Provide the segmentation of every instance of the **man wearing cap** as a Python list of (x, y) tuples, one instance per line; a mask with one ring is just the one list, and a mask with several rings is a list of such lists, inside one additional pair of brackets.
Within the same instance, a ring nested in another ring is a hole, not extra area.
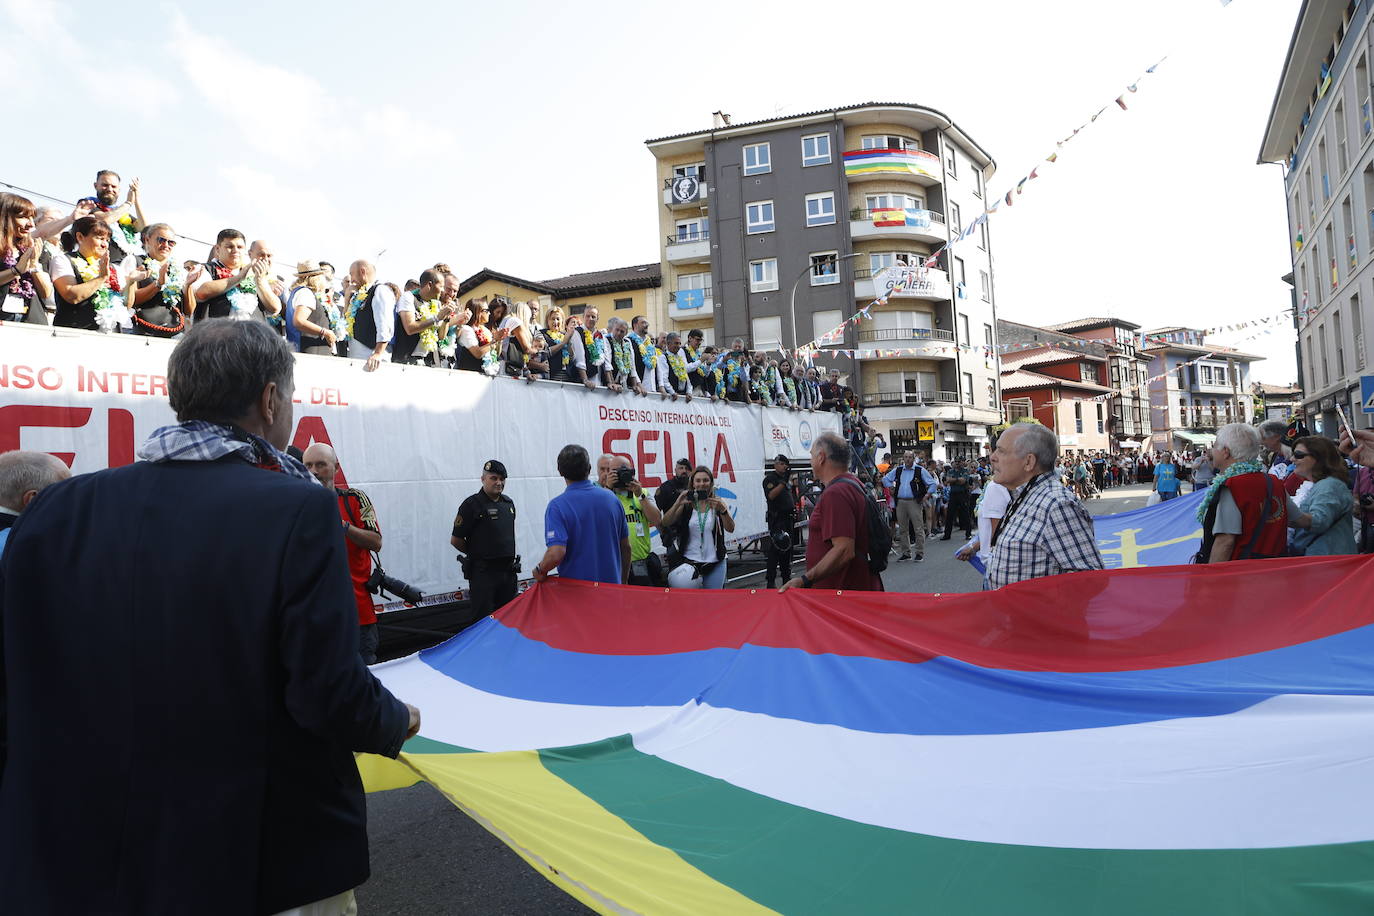
[(516, 596), (520, 559), (516, 554), (515, 505), (503, 492), (508, 470), (501, 461), (493, 459), (484, 463), (480, 490), (463, 501), (455, 518), (451, 539), (469, 586), (470, 610), (475, 621), (495, 612)]
[(765, 543), (766, 563), (766, 587), (770, 589), (776, 588), (776, 574), (780, 569), (784, 583), (791, 579), (792, 538), (795, 528), (795, 498), (792, 491), (790, 460), (788, 456), (780, 453), (774, 459), (773, 470), (766, 474), (762, 484), (766, 499), (766, 520), (769, 536)]

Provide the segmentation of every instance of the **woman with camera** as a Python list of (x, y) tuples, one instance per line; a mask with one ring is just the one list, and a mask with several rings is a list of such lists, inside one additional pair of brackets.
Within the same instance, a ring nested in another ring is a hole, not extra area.
[(1290, 536), (1290, 554), (1306, 556), (1324, 556), (1357, 553), (1352, 518), (1353, 500), (1349, 483), (1349, 471), (1335, 444), (1322, 436), (1308, 436), (1297, 440), (1293, 447), (1294, 472), (1303, 478), (1314, 482), (1301, 507), (1304, 517), (1290, 518), (1289, 523), (1299, 529)]
[(690, 488), (684, 491), (664, 516), (660, 528), (672, 531), (683, 561), (670, 572), (668, 579), (671, 588), (723, 589), (725, 584), (726, 564), (725, 534), (734, 530), (734, 521), (721, 499), (715, 495), (714, 476), (708, 468), (699, 465), (692, 474)]

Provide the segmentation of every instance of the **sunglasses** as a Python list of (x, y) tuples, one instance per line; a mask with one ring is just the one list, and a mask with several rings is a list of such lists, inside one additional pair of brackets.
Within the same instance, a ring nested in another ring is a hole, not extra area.
[(178, 244), (176, 240), (160, 236), (153, 239), (156, 243), (170, 247), (174, 247)]
[(1295, 460), (1311, 457), (1311, 453), (1303, 451), (1295, 451), (1293, 452), (1293, 456)]

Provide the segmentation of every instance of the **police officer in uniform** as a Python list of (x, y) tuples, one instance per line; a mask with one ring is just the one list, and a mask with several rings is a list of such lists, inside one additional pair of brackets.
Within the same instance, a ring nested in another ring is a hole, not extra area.
[(514, 502), (503, 494), (507, 471), (503, 463), (493, 459), (484, 464), (481, 479), (482, 489), (463, 501), (454, 522), (451, 543), (457, 550), (470, 590), (470, 604), (475, 620), (490, 615), (517, 596), (520, 559), (516, 553), (515, 519), (516, 514)]

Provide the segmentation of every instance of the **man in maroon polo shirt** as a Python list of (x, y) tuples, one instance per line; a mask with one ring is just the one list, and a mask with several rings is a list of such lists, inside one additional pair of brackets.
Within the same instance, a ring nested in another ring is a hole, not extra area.
[(870, 570), (867, 559), (868, 543), (867, 505), (863, 485), (850, 473), (851, 447), (842, 436), (828, 432), (816, 437), (809, 454), (814, 475), (825, 487), (809, 518), (805, 573), (786, 582), (778, 591), (783, 593), (790, 588), (816, 588), (842, 590), (883, 590), (882, 578)]

